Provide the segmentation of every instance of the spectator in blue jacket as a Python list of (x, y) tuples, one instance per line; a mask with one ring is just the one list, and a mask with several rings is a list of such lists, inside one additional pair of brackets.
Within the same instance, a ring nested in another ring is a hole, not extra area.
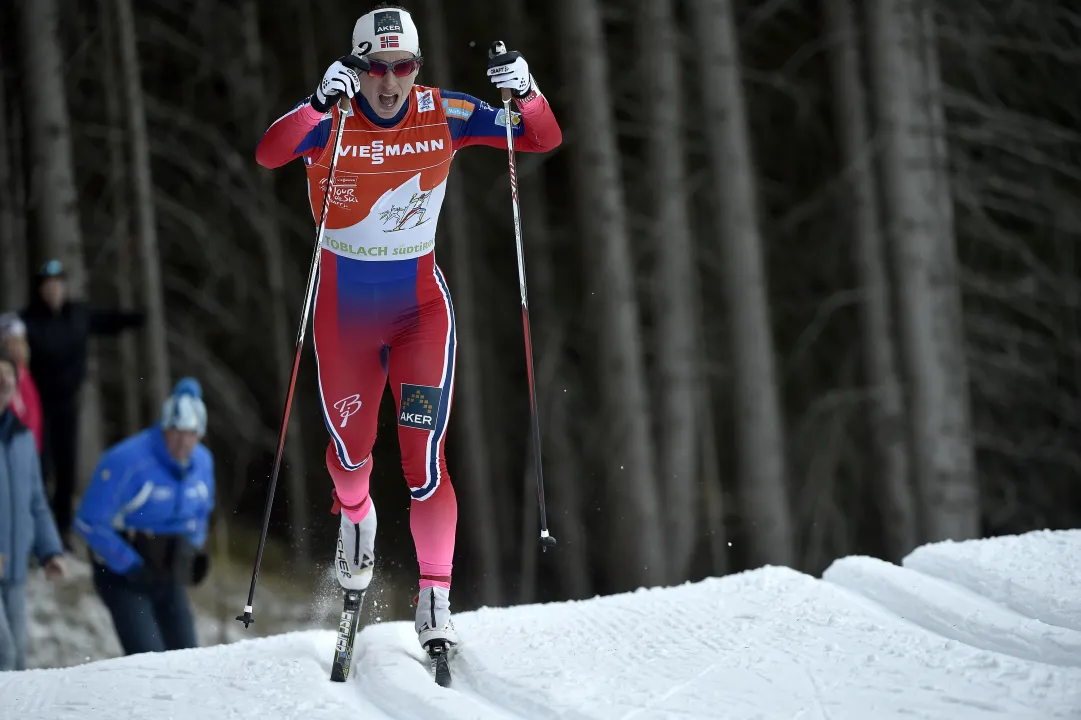
[(64, 576), (61, 540), (46, 499), (35, 441), (32, 434), (16, 417), (9, 406), (17, 385), (15, 359), (5, 350), (0, 348), (0, 670), (25, 670), (28, 636), (25, 588), (28, 572), (28, 558), (33, 553), (44, 568), (49, 580)]
[(94, 587), (109, 610), (122, 647), (127, 655), (197, 647), (194, 624), (187, 596), (187, 586), (200, 583), (208, 572), (208, 559), (204, 549), (215, 489), (212, 453), (200, 442), (206, 432), (207, 418), (200, 385), (193, 377), (180, 380), (164, 403), (159, 423), (104, 451), (76, 514), (75, 527), (92, 551)]

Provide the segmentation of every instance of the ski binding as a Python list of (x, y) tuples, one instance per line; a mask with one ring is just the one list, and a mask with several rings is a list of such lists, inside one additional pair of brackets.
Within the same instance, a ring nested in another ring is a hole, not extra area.
[(449, 666), (448, 657), (450, 650), (449, 644), (443, 640), (433, 640), (426, 645), (426, 649), (430, 660), (431, 669), (434, 674), (436, 683), (442, 687), (450, 687), (452, 678)]

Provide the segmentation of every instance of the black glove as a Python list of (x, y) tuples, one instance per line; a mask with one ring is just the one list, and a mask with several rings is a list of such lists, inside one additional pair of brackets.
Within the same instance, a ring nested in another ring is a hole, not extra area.
[(204, 552), (200, 552), (193, 557), (190, 580), (190, 585), (199, 585), (206, 577), (209, 571), (210, 560), (208, 554)]
[(173, 582), (183, 585), (192, 585), (196, 576), (196, 566), (200, 562), (199, 557), (203, 552), (195, 546), (184, 536), (175, 536), (173, 540), (170, 562), (170, 575)]
[(310, 101), (311, 107), (320, 112), (325, 113), (337, 102), (340, 94), (344, 92), (350, 99), (360, 93), (360, 85), (359, 72), (367, 72), (370, 68), (370, 63), (366, 58), (350, 55), (340, 58), (330, 65)]
[(185, 536), (176, 536), (172, 545), (170, 575), (173, 582), (183, 585), (197, 585), (203, 581), (209, 572), (209, 556), (204, 550), (195, 546)]

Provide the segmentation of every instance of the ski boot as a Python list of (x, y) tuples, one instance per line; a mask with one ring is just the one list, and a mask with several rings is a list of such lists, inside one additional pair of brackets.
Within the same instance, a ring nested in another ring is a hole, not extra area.
[(415, 627), (420, 644), (428, 654), (437, 684), (444, 687), (449, 687), (451, 683), (448, 654), (458, 642), (458, 638), (451, 622), (449, 594), (449, 590), (443, 587), (433, 586), (421, 590), (416, 599)]
[(348, 518), (344, 511), (340, 514), (340, 525), (335, 555), (334, 567), (339, 584), (345, 592), (356, 591), (363, 595), (372, 581), (375, 559), (374, 548), (377, 525), (377, 519), (375, 507), (371, 505), (368, 513), (360, 523), (355, 523)]

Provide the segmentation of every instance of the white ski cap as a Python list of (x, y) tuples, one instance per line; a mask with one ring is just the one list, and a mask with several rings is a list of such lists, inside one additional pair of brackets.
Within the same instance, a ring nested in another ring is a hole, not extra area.
[(160, 420), (162, 429), (173, 429), (185, 431), (195, 431), (201, 438), (206, 434), (207, 424), (207, 410), (202, 398), (202, 389), (200, 383), (194, 378), (186, 377), (177, 382), (170, 396), (163, 403)]
[(352, 38), (353, 48), (351, 53), (361, 57), (374, 52), (393, 51), (405, 51), (419, 56), (419, 34), (409, 12), (405, 10), (396, 8), (374, 10), (359, 18), (354, 27)]

